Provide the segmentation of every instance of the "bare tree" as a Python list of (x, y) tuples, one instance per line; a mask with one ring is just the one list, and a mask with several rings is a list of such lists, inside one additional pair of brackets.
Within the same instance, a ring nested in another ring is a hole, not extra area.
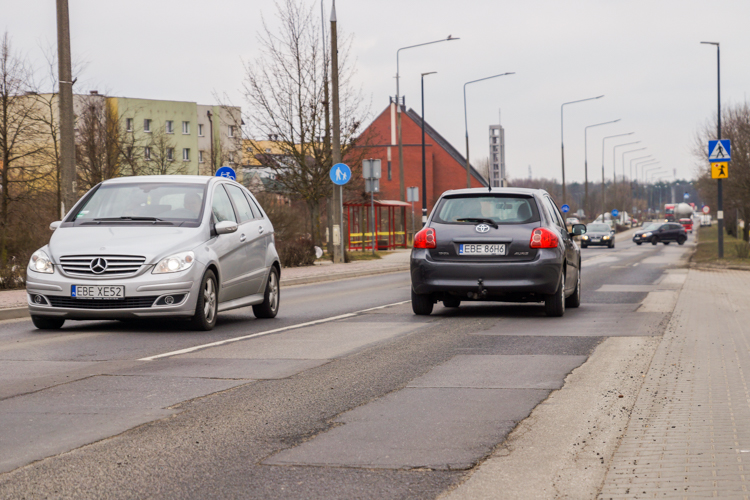
[(150, 139), (144, 148), (148, 146), (148, 155), (144, 157), (138, 175), (174, 175), (187, 173), (187, 167), (181, 156), (178, 159), (174, 139), (173, 141), (172, 135), (167, 133), (163, 127), (157, 127), (150, 133)]
[(76, 125), (76, 158), (78, 182), (78, 188), (84, 192), (103, 181), (120, 175), (120, 164), (122, 147), (121, 143), (120, 124), (115, 111), (103, 95), (91, 95), (89, 96), (80, 96), (78, 113)]
[(38, 119), (38, 108), (35, 100), (36, 90), (33, 71), (19, 55), (13, 52), (10, 37), (6, 31), (0, 42), (0, 160), (2, 171), (0, 178), (0, 265), (7, 263), (9, 225), (16, 203), (29, 197), (41, 187), (41, 181), (47, 173), (40, 165), (40, 154), (44, 148), (44, 135)]
[[(281, 0), (275, 4), (280, 29), (271, 28), (263, 19), (263, 29), (258, 38), (262, 55), (251, 64), (246, 64), (246, 76), (243, 85), (245, 98), (249, 106), (247, 121), (251, 137), (275, 140), (279, 154), (260, 154), (256, 156), (264, 168), (273, 171), (277, 188), (288, 196), (304, 200), (309, 209), (314, 243), (321, 244), (320, 220), (321, 201), (331, 195), (332, 184), (328, 176), (331, 165), (331, 150), (325, 139), (329, 133), (325, 127), (327, 122), (323, 68), (327, 62), (320, 38), (321, 27), (312, 7), (307, 8), (301, 0)], [(364, 108), (361, 93), (353, 88), (351, 80), (354, 70), (347, 57), (351, 41), (341, 44), (339, 51), (341, 130), (342, 157), (353, 154), (363, 120), (367, 112)], [(254, 143), (255, 150), (264, 151)]]

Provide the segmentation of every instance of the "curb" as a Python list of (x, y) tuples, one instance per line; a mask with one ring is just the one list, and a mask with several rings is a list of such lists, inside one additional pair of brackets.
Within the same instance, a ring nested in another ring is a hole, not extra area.
[(0, 321), (6, 320), (13, 319), (25, 318), (30, 317), (28, 306), (19, 307), (5, 308), (0, 309)]
[(280, 285), (292, 286), (316, 283), (341, 280), (351, 278), (366, 276), (383, 274), (406, 271), (410, 270), (410, 264), (406, 264), (390, 266), (381, 268), (344, 272), (332, 274), (323, 274), (315, 276), (303, 277), (286, 279), (282, 278), (280, 281)]

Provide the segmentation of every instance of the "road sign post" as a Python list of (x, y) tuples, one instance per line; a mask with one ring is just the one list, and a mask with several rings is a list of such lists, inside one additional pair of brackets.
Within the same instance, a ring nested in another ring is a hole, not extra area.
[(411, 223), (412, 235), (415, 231), (414, 224), (414, 202), (419, 202), (419, 188), (415, 186), (413, 187), (407, 187), (407, 201), (411, 203)]
[(708, 157), (711, 167), (712, 179), (717, 179), (717, 206), (718, 238), (718, 257), (722, 259), (724, 255), (723, 234), (723, 192), (722, 179), (728, 178), (728, 164), (731, 160), (731, 144), (730, 140), (721, 140), (720, 110), (719, 112), (718, 133), (718, 140), (712, 140), (708, 142)]
[[(368, 159), (363, 161), (362, 166), (363, 176), (365, 180), (365, 190), (371, 194), (371, 218), (372, 250), (373, 256), (376, 252), (376, 227), (375, 220), (374, 197), (374, 193), (379, 192), (379, 180), (381, 176), (381, 159)], [(364, 249), (364, 235), (363, 237), (363, 251)]]
[[(334, 222), (338, 221), (340, 223), (333, 225), (332, 243), (334, 248), (340, 245), (341, 250), (339, 255), (341, 263), (345, 261), (345, 257), (343, 230), (343, 186), (351, 180), (351, 170), (348, 165), (341, 163), (334, 164), (329, 172), (329, 176), (331, 180), (338, 187), (337, 196), (333, 198), (340, 203), (333, 209), (338, 211), (338, 216), (334, 218)], [(336, 259), (336, 255), (334, 255), (334, 262)]]

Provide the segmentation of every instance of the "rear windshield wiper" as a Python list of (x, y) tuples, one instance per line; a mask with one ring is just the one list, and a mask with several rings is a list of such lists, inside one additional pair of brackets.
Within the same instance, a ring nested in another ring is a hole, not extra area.
[(458, 222), (468, 222), (481, 223), (485, 223), (491, 226), (496, 229), (498, 229), (499, 225), (492, 220), (493, 219), (483, 218), (460, 218), (462, 219), (457, 219)]
[(95, 218), (94, 221), (150, 221), (163, 222), (163, 220), (155, 217), (137, 216), (120, 216), (122, 217), (99, 218)]

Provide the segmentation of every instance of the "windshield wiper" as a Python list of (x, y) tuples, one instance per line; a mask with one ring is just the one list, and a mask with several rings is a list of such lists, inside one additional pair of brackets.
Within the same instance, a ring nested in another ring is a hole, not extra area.
[(499, 225), (492, 220), (493, 219), (483, 218), (460, 218), (462, 219), (457, 219), (458, 222), (466, 222), (485, 223), (491, 226), (496, 229), (498, 229)]
[(152, 221), (163, 222), (163, 220), (155, 217), (137, 216), (122, 216), (120, 217), (98, 218), (93, 219), (96, 221)]

